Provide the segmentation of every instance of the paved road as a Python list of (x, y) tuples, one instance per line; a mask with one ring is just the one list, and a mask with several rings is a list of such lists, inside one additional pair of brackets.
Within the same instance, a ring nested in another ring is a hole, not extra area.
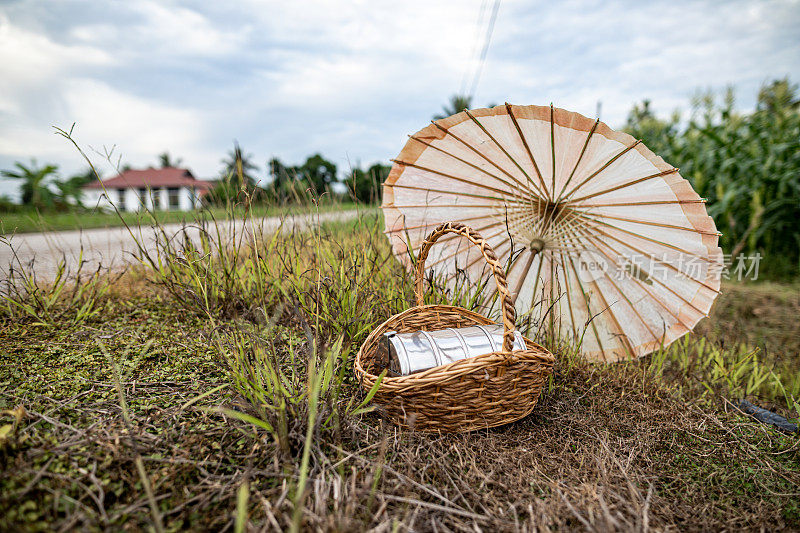
[[(8, 237), (0, 237), (0, 279), (7, 279), (9, 266), (27, 265), (32, 263), (34, 272), (43, 278), (52, 278), (57, 270), (60, 261), (65, 260), (69, 271), (74, 273), (83, 252), (84, 269), (91, 272), (99, 266), (117, 268), (136, 260), (132, 253), (137, 251), (136, 240), (126, 227), (114, 228), (22, 234)], [(232, 223), (237, 234), (243, 229), (251, 231), (255, 227), (268, 231), (275, 231), (283, 221), (283, 228), (304, 227), (316, 221), (348, 220), (357, 217), (357, 210), (301, 215), (286, 217), (269, 217), (248, 221), (246, 227), (241, 220), (228, 222), (224, 229), (229, 229)], [(139, 241), (152, 248), (157, 231), (150, 227), (132, 227), (134, 234)], [(174, 236), (184, 228), (184, 224), (169, 224), (162, 227), (167, 236)], [(198, 234), (198, 228), (189, 226), (186, 231), (194, 239)]]

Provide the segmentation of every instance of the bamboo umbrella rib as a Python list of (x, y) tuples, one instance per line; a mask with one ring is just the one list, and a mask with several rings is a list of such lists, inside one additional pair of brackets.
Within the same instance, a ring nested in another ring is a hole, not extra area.
[[(573, 204), (610, 192), (622, 189), (648, 180), (679, 171), (675, 168), (646, 176), (621, 185), (582, 197), (574, 199), (566, 199), (563, 203), (564, 206)], [(598, 206), (595, 204), (585, 204), (587, 205), (573, 206), (573, 208), (593, 208)], [(564, 210), (556, 217), (556, 221), (560, 217), (565, 210)]]
[[(599, 228), (595, 228), (599, 233), (638, 253), (640, 253), (646, 256), (650, 259), (669, 268), (684, 277), (718, 294), (720, 291), (712, 287), (697, 279), (690, 276), (673, 265), (667, 262), (660, 260), (654, 256), (643, 251), (627, 243), (622, 241), (603, 231)], [(610, 245), (606, 243), (604, 244), (613, 250)]]
[[(512, 219), (514, 225), (526, 224), (529, 223), (534, 227), (536, 221), (539, 217), (539, 211), (534, 212), (521, 207), (515, 207)], [(510, 224), (509, 226), (509, 231), (510, 233)], [(534, 222), (528, 222), (532, 220)]]
[[(575, 210), (556, 209), (558, 204), (551, 204), (550, 209), (546, 209), (545, 216), (542, 220), (541, 226), (544, 232), (554, 227), (561, 227), (566, 225), (567, 221), (576, 218)], [(564, 213), (570, 211), (565, 219), (564, 217)]]
[(528, 174), (522, 167), (492, 135), (482, 124), (469, 110), (465, 110), (465, 112), (468, 116), (489, 138), (503, 153), (523, 174), (527, 178), (529, 182), (533, 182), (531, 178)]
[(620, 323), (613, 309), (613, 304), (609, 305), (607, 300), (600, 290), (596, 282), (592, 280), (592, 283), (597, 291), (598, 298), (600, 299), (608, 312), (612, 322), (616, 329), (616, 333), (611, 332), (613, 335), (628, 352), (632, 359), (636, 357), (636, 352), (627, 335), (624, 334)]
[[(657, 258), (656, 256), (646, 252), (632, 245), (622, 241), (610, 234), (604, 231), (599, 228), (595, 227), (596, 231), (604, 236), (621, 244), (640, 254), (647, 256), (650, 260), (665, 266), (671, 270), (717, 294), (719, 294), (719, 290), (698, 279), (691, 276), (672, 264)], [(704, 257), (692, 254), (688, 254), (690, 255), (706, 261), (712, 265), (712, 261)]]
[(577, 159), (575, 164), (564, 185), (561, 189), (555, 203), (559, 203), (565, 190), (573, 178), (576, 171), (588, 147), (590, 141), (600, 122), (599, 117), (593, 125), (588, 134), (578, 158)]
[(502, 203), (510, 201), (510, 198), (498, 198), (496, 197), (471, 193), (461, 192), (454, 190), (449, 191), (445, 190), (435, 189), (427, 187), (422, 187), (406, 185), (396, 183), (394, 184), (385, 184), (385, 186), (396, 188), (401, 188), (415, 190), (421, 190), (426, 192), (430, 192), (458, 196), (467, 196), (491, 200), (495, 200)]
[(669, 244), (660, 240), (645, 236), (595, 218), (588, 218), (586, 213), (583, 213), (579, 216), (588, 222), (595, 222), (607, 227), (617, 230), (632, 236), (637, 237), (674, 250), (707, 262), (712, 263), (714, 262), (710, 259), (700, 255), (695, 254), (677, 246)]
[[(556, 177), (555, 160), (554, 122), (554, 113), (553, 106), (551, 103), (550, 110), (550, 136), (552, 160), (552, 177), (553, 195), (555, 198), (555, 181)], [(557, 217), (555, 208), (549, 210), (542, 225), (543, 228), (547, 228), (553, 221)]]
[[(604, 311), (608, 311), (614, 325), (617, 331), (614, 335), (616, 337), (621, 337), (624, 342), (620, 342), (629, 352), (632, 357), (635, 357), (635, 351), (627, 336), (624, 334), (620, 323), (613, 308), (613, 304), (609, 305), (601, 290), (595, 281), (591, 280), (590, 282), (595, 288), (598, 298), (601, 300), (604, 307)], [(607, 273), (604, 274), (608, 277)]]
[[(415, 168), (427, 172), (435, 174), (460, 182), (478, 187), (495, 192), (502, 195), (506, 195), (510, 192), (502, 189), (501, 189), (453, 175), (424, 166), (399, 160), (392, 159), (391, 161), (400, 165)], [(516, 198), (520, 198), (522, 195), (517, 195), (515, 190), (513, 188), (511, 193)]]
[(565, 195), (565, 198), (568, 203), (571, 195), (592, 179), (598, 175), (612, 164), (618, 159), (637, 146), (642, 140), (637, 140), (631, 145), (625, 148), (606, 162), (597, 170), (590, 175), (580, 183), (571, 189), (570, 192)]
[(632, 186), (645, 181), (680, 171), (678, 168), (672, 168), (667, 170), (652, 174), (617, 186), (594, 193), (582, 197), (571, 199), (567, 198), (564, 204), (572, 204), (576, 203), (625, 188)]
[[(527, 274), (530, 270), (533, 261), (537, 256), (540, 260), (535, 277), (530, 306), (531, 310), (535, 306), (535, 302), (537, 295), (538, 286), (541, 275), (542, 268), (546, 258), (550, 263), (552, 260), (552, 251), (550, 252), (551, 256), (548, 260), (544, 249), (540, 252), (532, 255), (526, 267), (526, 274), (521, 277), (519, 287), (521, 287), (522, 282), (527, 278)], [(518, 288), (517, 293), (520, 292)], [(551, 278), (551, 284), (553, 281)]]
[(531, 298), (531, 307), (533, 307), (536, 296), (536, 292), (539, 287), (539, 280), (541, 273), (545, 257), (544, 250), (538, 254), (541, 258), (539, 263), (539, 267), (536, 273), (536, 278), (534, 281), (533, 290)]
[[(506, 210), (504, 218), (482, 228), (487, 229), (493, 227), (499, 224), (503, 224), (508, 226), (509, 222), (516, 224), (527, 220), (535, 216), (527, 211), (523, 208), (518, 206), (514, 207), (506, 206)], [(458, 238), (458, 235), (448, 235), (439, 239), (438, 242), (446, 242)], [(481, 218), (491, 218), (493, 217), (485, 215)]]
[[(489, 284), (489, 289), (481, 302), (481, 306), (486, 307), (488, 306), (490, 302), (498, 292), (497, 284)], [(511, 272), (518, 262), (520, 257), (524, 254), (524, 249), (523, 252), (519, 253), (512, 261), (506, 277), (510, 276)], [(462, 270), (466, 272), (482, 258), (478, 257), (469, 264), (465, 266)], [(493, 247), (496, 253), (502, 247), (510, 241), (503, 241), (498, 245)], [(531, 262), (536, 255), (535, 253), (530, 253), (530, 257), (527, 268), (529, 268)], [(448, 276), (448, 280), (453, 278), (457, 275), (453, 273)], [(520, 279), (524, 279), (524, 275), (523, 277)]]
[[(441, 221), (436, 221), (428, 224), (424, 224), (411, 227), (406, 227), (393, 230), (385, 230), (384, 233), (389, 234), (416, 229), (421, 229), (440, 225)], [(476, 228), (476, 231), (481, 231), (495, 226), (502, 222), (495, 222), (495, 223)], [(485, 215), (484, 215), (462, 219), (462, 221), (469, 221), (477, 219), (486, 219)], [(448, 240), (452, 240), (458, 237), (449, 235), (438, 240), (441, 242)], [(457, 252), (450, 257), (457, 255)], [(405, 243), (407, 248), (409, 243)]]
[[(427, 263), (426, 267), (430, 270), (442, 263), (449, 260), (463, 252), (458, 249), (452, 253), (433, 262)], [(503, 223), (501, 222), (496, 222), (473, 229), (479, 233)], [(484, 238), (485, 241), (493, 238), (502, 233), (502, 228), (500, 231)], [(443, 237), (438, 240), (439, 243), (446, 242)], [(457, 235), (448, 240), (455, 240), (459, 238)], [(465, 270), (475, 262), (474, 260), (471, 264), (463, 269)], [(477, 257), (480, 259), (481, 255)]]
[[(568, 255), (569, 260), (572, 267), (573, 272), (581, 290), (581, 292), (587, 304), (588, 319), (589, 318), (593, 317), (589, 304), (589, 299), (582, 282), (578, 273), (571, 255)], [(578, 243), (582, 242), (582, 237), (575, 233), (571, 228), (567, 228), (564, 233), (564, 237), (574, 244), (576, 240)], [(593, 320), (592, 321), (593, 330), (599, 346), (603, 355), (604, 360), (606, 360), (605, 352), (602, 346), (598, 332)], [(603, 305), (605, 306), (600, 313), (610, 310), (610, 305), (609, 307), (603, 298)], [(594, 286), (598, 293), (600, 292), (598, 287), (595, 283)]]
[[(474, 229), (479, 233), (498, 225), (505, 224), (506, 220), (502, 220)], [(462, 252), (456, 251), (450, 255), (429, 264), (428, 267), (430, 268), (452, 258)], [(483, 239), (487, 241), (501, 235), (506, 230), (505, 226), (498, 231)], [(464, 270), (468, 270), (471, 267), (478, 261), (482, 260), (482, 256), (478, 255), (473, 261), (464, 267)], [(448, 236), (438, 239), (439, 243), (445, 242), (456, 239), (460, 236), (456, 235), (452, 237)], [(501, 246), (511, 241), (506, 240), (493, 248), (497, 254)], [(518, 215), (523, 217), (526, 215)]]
[[(669, 285), (654, 277), (650, 278), (679, 298), (698, 312), (704, 316), (708, 316), (706, 312), (702, 311), (689, 301), (669, 287)], [(701, 282), (691, 277), (681, 271), (668, 263), (661, 263), (669, 267), (681, 274), (685, 277), (701, 285), (706, 286)], [(595, 230), (606, 236), (613, 239), (623, 245), (635, 250), (634, 248), (608, 235), (597, 227)], [(606, 243), (604, 244), (619, 255), (622, 255)], [(651, 257), (652, 260), (659, 261), (652, 257)]]
[[(564, 206), (568, 206), (584, 200), (593, 197), (634, 185), (638, 183), (677, 171), (677, 169), (671, 169), (669, 170), (650, 175), (616, 187), (590, 195), (576, 199), (571, 200), (567, 200), (561, 203)], [(586, 205), (573, 206), (573, 209), (581, 208), (582, 209), (591, 209), (599, 206), (596, 204), (584, 204)], [(562, 209), (560, 213), (555, 217), (553, 222), (556, 223), (566, 210)]]
[[(631, 279), (636, 282), (638, 286), (648, 294), (658, 305), (669, 313), (679, 323), (688, 330), (692, 329), (659, 298), (651, 292), (647, 285), (635, 276), (631, 276)], [(613, 262), (618, 269), (621, 266), (605, 252), (600, 249), (600, 245), (605, 246), (618, 256), (622, 256), (623, 254), (607, 243), (587, 235), (590, 240), (594, 241), (596, 249)]]
[[(683, 276), (718, 294), (720, 291), (695, 278), (690, 276), (673, 265), (669, 263), (659, 259), (655, 256), (644, 251), (628, 243), (622, 241), (610, 234), (604, 231), (590, 222), (587, 223), (593, 227), (593, 229), (602, 235), (619, 243), (637, 252), (646, 256), (652, 260), (669, 268)], [(649, 240), (651, 239), (621, 229), (601, 221), (594, 221), (599, 223), (625, 232), (634, 236)], [(709, 259), (688, 252), (681, 249), (677, 250), (683, 253), (704, 260), (711, 263)], [(673, 247), (671, 245), (667, 245), (658, 241), (654, 241), (661, 245)]]
[[(524, 254), (528, 250), (524, 248), (515, 256), (513, 256), (513, 244), (511, 253), (513, 258), (510, 263), (506, 272), (506, 278), (509, 279), (513, 271), (517, 264), (519, 264), (519, 260)], [(483, 307), (487, 307), (489, 303), (494, 297), (494, 296), (498, 291), (496, 284), (490, 284), (489, 289), (481, 304)], [(530, 254), (532, 257), (536, 254)]]
[[(498, 222), (504, 224), (504, 228), (497, 234), (494, 236), (500, 235), (503, 231), (508, 230), (511, 224), (516, 225), (524, 223), (535, 216), (520, 209), (518, 209), (509, 216), (507, 212), (505, 219)], [(503, 243), (512, 241), (511, 238), (503, 242)]]
[(527, 278), (528, 273), (532, 264), (534, 260), (538, 254), (533, 253), (528, 249), (529, 256), (528, 260), (525, 265), (524, 272), (520, 277), (515, 289), (514, 294), (519, 294), (523, 284)]
[(553, 195), (555, 198), (556, 179), (555, 156), (554, 124), (554, 110), (552, 102), (550, 108), (550, 139), (551, 143), (552, 163), (552, 185)]
[[(457, 156), (442, 148), (438, 147), (411, 134), (410, 138), (430, 148), (446, 155), (485, 174), (490, 177), (504, 184), (513, 190), (519, 186), (519, 182), (515, 182), (517, 186), (513, 185), (502, 178), (491, 173), (484, 169)], [(533, 196), (538, 197), (543, 194), (538, 188), (535, 183), (531, 182), (538, 189), (535, 191), (527, 187), (524, 188)]]
[[(653, 332), (649, 325), (644, 319), (635, 306), (628, 297), (613, 280), (613, 277), (605, 273), (606, 276), (617, 292), (623, 297), (635, 314), (655, 340), (659, 340), (660, 337)], [(604, 251), (595, 243), (596, 249), (612, 262), (618, 269), (621, 266), (616, 261)], [(590, 241), (596, 241), (593, 238), (584, 231), (584, 236)], [(634, 279), (638, 279), (633, 276), (630, 276)]]
[[(479, 233), (502, 224), (506, 224), (508, 220), (508, 215), (507, 218), (503, 220), (497, 220), (489, 224), (475, 228), (473, 229)], [(461, 252), (457, 251), (450, 255), (439, 259), (438, 261), (428, 264), (429, 269), (459, 254)], [(452, 240), (458, 239), (459, 235), (447, 235), (437, 240), (440, 243), (445, 243)], [(512, 217), (518, 217), (524, 219), (531, 216), (518, 210)], [(502, 234), (506, 227), (497, 232), (485, 238), (487, 241)], [(488, 217), (482, 216), (476, 218), (486, 218)], [(469, 268), (475, 261), (466, 267)], [(481, 259), (479, 255), (477, 259)]]
[(587, 320), (593, 331), (598, 344), (598, 346), (605, 362), (606, 359), (605, 351), (594, 321), (595, 314), (592, 311), (590, 301), (571, 256), (567, 256), (576, 280), (577, 282), (586, 305), (587, 313)]
[(566, 286), (568, 308), (570, 315), (571, 326), (573, 331), (573, 338), (577, 341), (577, 330), (575, 326), (575, 318), (574, 313), (572, 308), (572, 304), (570, 295), (572, 291), (570, 286), (569, 277), (564, 260), (563, 254), (559, 254), (559, 257), (564, 274), (564, 278)]
[(631, 202), (606, 203), (604, 204), (585, 204), (581, 206), (575, 206), (583, 208), (588, 207), (594, 208), (601, 207), (626, 207), (635, 206), (658, 205), (678, 205), (689, 204), (706, 203), (706, 199), (681, 200), (673, 200), (653, 201)]
[(565, 233), (565, 232), (569, 227), (569, 223), (575, 222), (579, 220), (581, 213), (576, 210), (572, 210), (566, 217), (567, 218), (562, 218), (562, 213), (555, 217), (549, 222), (551, 225), (550, 227), (558, 228), (558, 231), (553, 233), (553, 239), (557, 238), (559, 234)]
[(509, 117), (510, 117), (532, 163), (547, 198), (547, 199), (551, 199), (550, 194), (545, 184), (540, 170), (537, 164), (527, 141), (523, 133), (513, 112), (512, 106), (507, 101), (505, 104)]
[[(441, 222), (430, 222), (432, 223), (410, 227), (406, 227), (393, 230), (387, 230), (383, 232), (387, 234), (395, 233), (412, 229), (420, 229), (433, 226), (438, 226)], [(475, 228), (475, 231), (481, 232), (496, 226), (502, 224), (506, 221), (497, 221), (490, 224)], [(447, 236), (440, 238), (439, 241), (441, 243), (458, 238), (458, 235), (447, 235)], [(460, 252), (457, 251), (447, 257), (427, 266), (432, 267), (440, 264), (443, 260), (452, 258)], [(461, 219), (461, 221), (470, 221), (478, 219), (485, 219), (486, 215), (481, 215), (479, 216)], [(502, 231), (489, 238), (491, 238), (500, 234)], [(405, 244), (408, 248), (408, 243)]]
[(455, 134), (450, 132), (448, 128), (445, 128), (432, 120), (432, 124), (445, 134), (450, 136), (475, 153), (511, 179), (521, 187), (525, 187), (519, 180), (506, 170), (501, 167), (496, 163), (478, 150)]
[[(688, 227), (671, 224), (655, 222), (656, 221), (647, 221), (625, 217), (622, 217), (603, 214), (601, 218), (615, 220), (643, 225), (679, 230), (711, 236), (720, 236), (720, 232), (710, 232)], [(586, 212), (585, 215), (596, 220), (598, 215)], [(575, 209), (580, 209), (576, 207)]]
[(534, 307), (535, 303), (539, 280), (540, 279), (542, 267), (546, 258), (546, 254), (540, 253), (536, 255), (539, 257), (539, 263), (535, 277), (533, 290), (531, 300), (530, 306), (531, 310)]
[[(506, 276), (509, 277), (517, 265), (521, 264), (519, 260), (527, 251), (530, 256), (528, 263), (528, 268), (533, 259), (537, 255), (526, 248), (523, 248), (510, 263)], [(481, 303), (482, 307), (487, 307), (491, 301), (498, 292), (497, 286), (489, 283), (489, 289), (486, 294)], [(497, 247), (504, 245), (506, 240)], [(524, 281), (524, 274), (520, 279)]]
[(556, 214), (557, 209), (554, 207), (550, 207), (552, 208), (546, 210), (545, 216), (542, 220), (541, 226), (543, 230), (546, 230), (556, 223), (558, 218), (560, 218), (562, 210)]
[[(427, 265), (429, 269), (451, 259), (462, 252), (458, 250), (448, 256), (440, 259)], [(478, 262), (482, 260), (482, 256), (480, 255), (464, 266), (462, 270), (467, 271)], [(504, 230), (502, 227), (501, 230), (483, 239), (487, 241), (496, 237), (502, 234)], [(492, 246), (495, 252), (508, 241), (504, 241), (496, 246)], [(483, 228), (486, 229), (495, 226), (500, 223), (495, 223)]]
[(436, 209), (441, 208), (457, 208), (461, 209), (470, 208), (492, 208), (501, 207), (496, 203), (494, 204), (414, 204), (398, 205), (394, 204), (390, 206), (399, 209), (416, 209), (425, 208), (429, 209), (434, 208)]
[[(437, 220), (429, 223), (412, 226), (405, 226), (401, 228), (389, 230), (384, 230), (384, 234), (390, 235), (395, 233), (406, 232), (409, 230), (420, 229), (426, 228), (435, 227), (441, 224), (441, 220)], [(487, 218), (485, 214), (482, 214), (477, 216), (462, 218), (458, 221), (464, 222)]]

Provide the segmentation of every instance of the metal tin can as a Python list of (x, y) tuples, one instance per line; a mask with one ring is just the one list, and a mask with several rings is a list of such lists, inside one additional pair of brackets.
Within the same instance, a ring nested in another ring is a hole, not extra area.
[[(495, 352), (502, 351), (504, 329), (502, 325), (494, 324), (485, 326), (479, 325), (462, 328), (451, 328), (434, 331), (421, 331), (406, 333), (398, 333), (391, 331), (384, 334), (389, 360), (389, 370), (400, 375), (407, 375), (459, 360)], [(512, 350), (524, 350), (526, 346), (521, 334), (515, 330)]]

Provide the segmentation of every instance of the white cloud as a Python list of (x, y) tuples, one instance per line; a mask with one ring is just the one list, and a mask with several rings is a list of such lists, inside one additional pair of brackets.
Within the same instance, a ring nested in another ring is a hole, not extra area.
[(196, 10), (179, 6), (173, 3), (148, 0), (127, 3), (117, 16), (101, 23), (82, 24), (70, 29), (70, 35), (78, 41), (105, 48), (123, 52), (126, 56), (139, 56), (143, 53), (170, 56), (197, 57), (219, 57), (239, 51), (247, 37), (248, 29), (243, 27), (229, 29), (217, 27), (205, 16)]
[[(0, 96), (0, 116), (5, 124), (4, 128), (20, 128), (19, 121), (37, 113), (41, 107), (48, 107), (48, 100), (56, 93), (60, 81), (83, 68), (107, 67), (113, 64), (113, 58), (103, 51), (89, 46), (60, 44), (43, 34), (13, 25), (4, 14), (0, 12)], [(8, 152), (8, 146), (3, 151)]]
[(0, 86), (0, 91), (20, 92), (27, 87), (35, 86), (80, 66), (110, 65), (113, 61), (110, 55), (99, 49), (82, 45), (73, 46), (56, 43), (45, 35), (24, 29), (11, 24), (7, 16), (0, 14), (0, 76), (4, 81)]
[(202, 150), (206, 126), (201, 113), (195, 110), (183, 109), (144, 99), (119, 91), (104, 83), (87, 79), (74, 79), (65, 84), (63, 97), (66, 108), (65, 124), (76, 123), (79, 141), (95, 147), (103, 145), (117, 145), (126, 160), (141, 164), (154, 161), (155, 155), (169, 148), (174, 153), (190, 154), (195, 158), (205, 160)]
[[(17, 159), (26, 159), (35, 155), (39, 161), (58, 161), (66, 174), (86, 165), (78, 151), (63, 137), (55, 135), (54, 125), (67, 130), (75, 123), (74, 137), (94, 162), (107, 173), (114, 171), (110, 162), (105, 160), (101, 154), (115, 146), (113, 164), (118, 156), (122, 155), (122, 161), (142, 166), (156, 163), (156, 154), (168, 149), (174, 154), (182, 154), (187, 163), (207, 168), (218, 164), (219, 156), (205, 148), (204, 133), (207, 129), (202, 113), (192, 110), (181, 109), (133, 96), (117, 90), (102, 82), (88, 79), (71, 79), (61, 84), (61, 112), (50, 121), (26, 121), (22, 117), (11, 128), (0, 130), (0, 153)], [(30, 151), (31, 146), (37, 147), (35, 152)]]

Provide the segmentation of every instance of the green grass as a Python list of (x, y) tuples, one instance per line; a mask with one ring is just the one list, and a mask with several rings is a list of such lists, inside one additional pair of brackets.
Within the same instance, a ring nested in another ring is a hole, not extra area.
[[(350, 530), (577, 529), (737, 529), (800, 529), (798, 437), (781, 434), (739, 413), (729, 403), (743, 396), (792, 418), (798, 415), (792, 394), (800, 361), (797, 351), (765, 342), (761, 334), (791, 336), (796, 296), (792, 285), (728, 286), (709, 322), (681, 343), (643, 360), (597, 366), (559, 354), (555, 373), (532, 415), (501, 428), (456, 435), (429, 435), (397, 430), (363, 404), (369, 397), (353, 379), (352, 357), (369, 331), (386, 317), (412, 305), (412, 280), (392, 257), (378, 217), (369, 210), (357, 220), (275, 235), (258, 235), (217, 255), (213, 241), (191, 249), (175, 241), (151, 249), (154, 268), (132, 270), (102, 292), (89, 279), (79, 297), (57, 299), (38, 315), (18, 311), (16, 304), (0, 310), (0, 530), (104, 529), (281, 530)], [(469, 296), (428, 291), (427, 300), (470, 302)], [(761, 343), (769, 353), (756, 362), (748, 354)], [(7, 296), (29, 305), (33, 296), (25, 292)], [(42, 285), (43, 298), (54, 289)]]
[(792, 362), (796, 354), (800, 353), (800, 323), (797, 319), (800, 314), (800, 282), (792, 283), (769, 283), (725, 284), (721, 295), (715, 305), (716, 321), (702, 323), (697, 332), (717, 342), (740, 343), (759, 347), (764, 360), (780, 368), (789, 370), (787, 364)]
[[(120, 214), (98, 210), (89, 210), (77, 209), (65, 212), (39, 212), (30, 208), (18, 212), (0, 213), (0, 234), (4, 235), (39, 232), (117, 227), (122, 226), (124, 222), (130, 225), (139, 223), (148, 224), (154, 220), (148, 213), (125, 212)], [(221, 219), (228, 215), (228, 207), (208, 207), (194, 212), (168, 211), (155, 211), (153, 215), (157, 223), (163, 224), (193, 221), (199, 216)], [(318, 208), (311, 206), (299, 209), (295, 206), (280, 206), (256, 205), (251, 210), (252, 216), (259, 217), (278, 216), (290, 213), (307, 212)], [(318, 209), (325, 211), (356, 208), (354, 203), (323, 203)], [(242, 208), (236, 208), (235, 215), (244, 216), (246, 211)]]

